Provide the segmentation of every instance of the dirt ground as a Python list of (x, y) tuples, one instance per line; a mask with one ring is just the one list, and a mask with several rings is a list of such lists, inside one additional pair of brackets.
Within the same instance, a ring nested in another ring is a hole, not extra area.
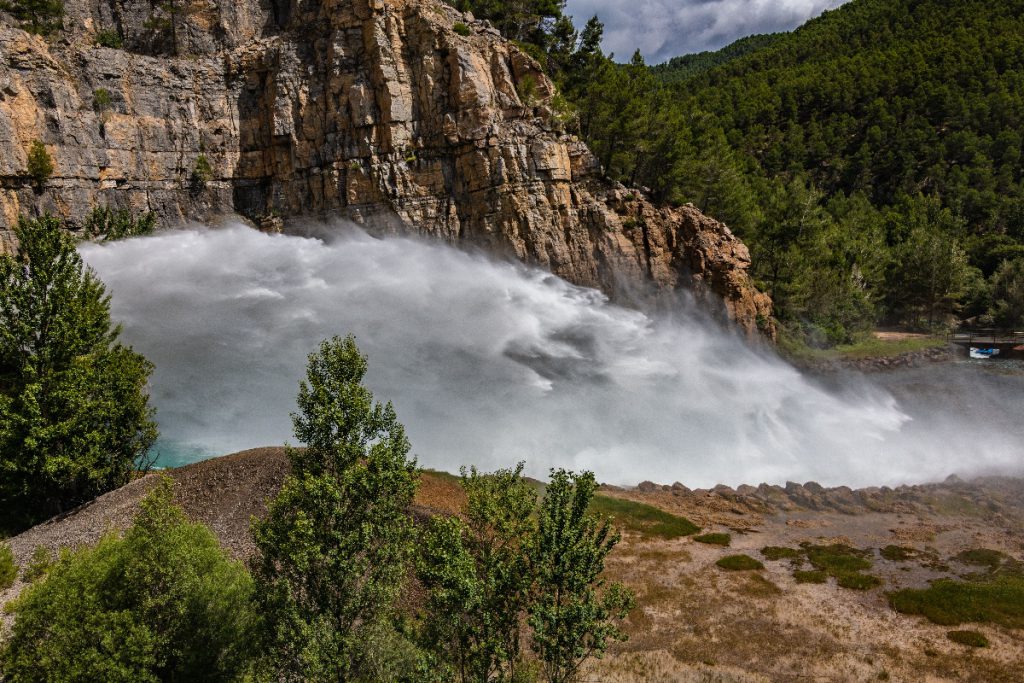
[[(638, 603), (625, 624), (631, 638), (588, 667), (583, 680), (724, 683), (816, 681), (1024, 682), (1024, 631), (974, 623), (964, 627), (984, 633), (992, 646), (976, 650), (947, 640), (949, 628), (891, 610), (885, 592), (904, 587), (926, 587), (930, 579), (968, 573), (973, 569), (948, 560), (963, 550), (988, 547), (1024, 561), (1024, 480), (988, 479), (892, 489), (824, 489), (813, 483), (691, 491), (679, 483), (673, 487), (645, 482), (635, 489), (603, 488), (605, 495), (642, 502), (688, 518), (708, 531), (731, 533), (731, 547), (701, 544), (688, 537), (667, 540), (627, 531), (606, 565), (607, 580), (622, 581), (636, 592)], [(251, 518), (264, 512), (266, 499), (275, 493), (289, 468), (282, 449), (263, 447), (169, 471), (178, 484), (175, 494), (190, 517), (208, 523), (234, 557), (245, 559), (254, 551), (248, 533)], [(158, 475), (149, 475), (58, 519), (37, 526), (9, 541), (18, 563), (25, 563), (38, 544), (54, 549), (94, 543), (104, 531), (126, 527)], [(841, 543), (873, 551), (871, 574), (883, 579), (881, 587), (860, 591), (837, 587), (833, 578), (824, 584), (797, 584), (789, 560), (768, 561), (759, 550), (766, 546), (796, 547), (801, 543)], [(464, 498), (455, 478), (425, 472), (413, 511), (417, 518), (458, 510)], [(727, 572), (714, 564), (721, 557), (742, 552), (762, 561), (764, 570)], [(900, 562), (883, 559), (877, 549), (894, 544), (920, 552), (920, 559)], [(24, 586), (20, 582), (0, 595), (0, 606), (16, 596)]]

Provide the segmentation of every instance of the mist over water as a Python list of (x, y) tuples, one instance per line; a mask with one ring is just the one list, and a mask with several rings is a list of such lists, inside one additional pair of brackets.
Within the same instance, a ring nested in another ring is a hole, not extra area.
[[(827, 389), (764, 352), (756, 352), (689, 309), (661, 318), (610, 304), (600, 292), (572, 286), (544, 272), (473, 256), (445, 246), (408, 239), (378, 240), (348, 229), (329, 241), (260, 233), (239, 225), (216, 230), (196, 229), (107, 244), (82, 246), (81, 252), (112, 292), (112, 313), (124, 326), (123, 339), (156, 363), (151, 392), (161, 430), (161, 463), (172, 464), (292, 440), (290, 416), (307, 356), (324, 337), (353, 333), (371, 365), (366, 381), (379, 400), (392, 400), (422, 465), (452, 471), (466, 463), (493, 470), (526, 459), (529, 473), (543, 476), (551, 466), (592, 469), (602, 481), (630, 485), (645, 479), (700, 485), (817, 480), (824, 484), (868, 485), (926, 481), (957, 473), (1020, 470), (1024, 447), (1018, 404), (998, 399), (967, 416), (958, 405), (933, 404), (933, 386), (919, 402), (912, 387), (885, 388), (856, 377)], [(1019, 400), (1024, 381), (1019, 373), (994, 390)]]

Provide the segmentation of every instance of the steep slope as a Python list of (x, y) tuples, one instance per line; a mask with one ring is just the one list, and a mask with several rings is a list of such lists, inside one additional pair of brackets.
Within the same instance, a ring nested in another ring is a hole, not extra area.
[[(654, 206), (637, 192), (605, 181), (596, 160), (579, 140), (562, 132), (550, 104), (554, 88), (532, 59), (504, 40), (489, 25), (433, 0), (179, 2), (169, 25), (153, 29), (153, 4), (136, 0), (70, 4), (61, 37), (50, 44), (5, 24), (0, 29), (0, 234), (22, 213), (51, 211), (75, 220), (96, 205), (117, 205), (155, 211), (166, 220), (207, 219), (237, 211), (266, 229), (302, 229), (302, 222), (287, 219), (344, 217), (381, 232), (415, 232), (539, 265), (575, 283), (600, 288), (617, 297), (644, 290), (649, 281), (663, 294), (685, 286), (721, 297), (729, 315), (751, 334), (759, 327), (771, 334), (771, 301), (749, 282), (747, 248), (725, 227), (688, 206), (677, 209)], [(46, 144), (57, 169), (40, 193), (26, 176), (27, 150), (36, 138)], [(96, 31), (116, 29), (125, 49), (96, 48)], [(203, 159), (211, 165), (212, 177), (202, 177)]]

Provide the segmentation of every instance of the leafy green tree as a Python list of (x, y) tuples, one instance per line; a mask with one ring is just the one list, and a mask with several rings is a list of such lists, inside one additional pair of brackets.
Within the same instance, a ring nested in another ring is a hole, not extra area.
[(997, 325), (1007, 328), (1019, 330), (1024, 328), (1024, 257), (1010, 261), (1004, 262), (992, 278), (992, 295), (994, 302), (992, 314)]
[(406, 435), (390, 404), (375, 403), (371, 392), (361, 384), (368, 367), (351, 336), (324, 341), (309, 358), (306, 380), (301, 382), (298, 398), (299, 413), (292, 415), (295, 435), (307, 448), (288, 450), (292, 471), (270, 506), (266, 518), (253, 525), (257, 554), (254, 566), (259, 612), (265, 616), (264, 665), (275, 680), (342, 681), (371, 677), (369, 669), (374, 660), (367, 648), (371, 634), (390, 633), (395, 640), (402, 641), (390, 626), (395, 620), (394, 604), (401, 591), (412, 557), (413, 526), (408, 512), (417, 484), (417, 470)]
[(611, 640), (624, 640), (626, 636), (616, 623), (625, 617), (634, 604), (633, 595), (620, 584), (612, 584), (602, 591), (605, 559), (620, 539), (608, 520), (601, 520), (587, 512), (597, 486), (592, 473), (573, 474), (564, 470), (553, 470), (540, 510), (537, 537), (531, 556), (536, 578), (537, 599), (530, 607), (529, 622), (533, 630), (531, 646), (541, 660), (545, 676), (550, 683), (565, 683), (576, 680), (582, 664), (590, 657), (602, 655)]
[(418, 568), (419, 580), (428, 591), (426, 637), (431, 650), (437, 653), (440, 661), (449, 665), (460, 681), (512, 681), (529, 668), (522, 660), (523, 617), (532, 597), (533, 580), (529, 559), (530, 546), (536, 531), (536, 491), (522, 476), (523, 463), (514, 469), (500, 470), (492, 474), (481, 474), (474, 468), (462, 471), (462, 485), (467, 495), (466, 517), (434, 518), (424, 534)]
[(61, 27), (64, 13), (64, 4), (62, 0), (2, 0), (0, 4), (0, 10), (9, 12), (17, 19), (22, 22), (21, 27), (31, 33), (46, 35)]
[(148, 212), (136, 217), (130, 209), (113, 209), (109, 207), (95, 207), (86, 218), (84, 225), (85, 233), (93, 238), (101, 238), (105, 241), (111, 241), (150, 234), (154, 230), (156, 223), (156, 213)]
[(38, 140), (34, 140), (31, 145), (27, 159), (27, 170), (28, 174), (32, 179), (37, 191), (41, 191), (46, 182), (52, 175), (54, 171), (54, 166), (52, 158), (49, 154), (44, 144)]
[(20, 220), (14, 231), (18, 241), (16, 253), (0, 256), (0, 528), (18, 529), (69, 509), (128, 482), (158, 435), (145, 388), (153, 366), (142, 356), (116, 342), (120, 328), (111, 324), (109, 298), (103, 285), (84, 264), (57, 218), (48, 217)]
[(65, 553), (43, 578), (26, 589), (13, 605), (15, 622), (0, 657), (0, 669), (10, 682), (39, 680), (137, 682), (237, 680), (248, 668), (252, 650), (250, 636), (255, 616), (250, 606), (252, 581), (242, 564), (229, 559), (208, 527), (187, 521), (182, 511), (172, 504), (172, 484), (166, 478), (144, 500), (134, 524), (122, 536), (108, 532), (95, 547)]

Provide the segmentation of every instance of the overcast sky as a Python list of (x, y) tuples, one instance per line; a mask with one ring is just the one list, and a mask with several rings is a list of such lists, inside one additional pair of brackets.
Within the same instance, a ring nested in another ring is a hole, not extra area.
[(675, 56), (708, 50), (716, 50), (746, 35), (790, 30), (827, 10), (843, 4), (846, 0), (568, 0), (568, 11), (579, 29), (595, 13), (605, 25), (603, 48), (606, 52), (615, 52), (616, 61), (626, 61), (638, 47), (649, 64), (661, 63)]

